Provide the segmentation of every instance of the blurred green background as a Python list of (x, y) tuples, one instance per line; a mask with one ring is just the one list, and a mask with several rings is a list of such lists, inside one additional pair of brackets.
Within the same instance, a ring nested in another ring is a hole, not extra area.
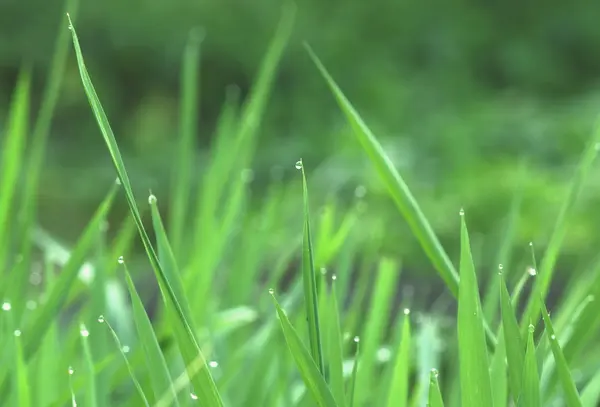
[[(354, 232), (363, 241), (381, 240), (376, 250), (403, 259), (407, 275), (441, 284), (351, 133), (323, 81), (301, 45), (308, 41), (384, 146), (419, 201), (448, 252), (457, 258), (459, 207), (468, 212), (474, 254), (484, 274), (497, 266), (479, 259), (494, 259), (514, 197), (520, 187), (523, 197), (517, 232), (518, 257), (528, 258), (527, 242), (533, 240), (542, 253), (575, 166), (600, 110), (600, 8), (593, 3), (548, 1), (543, 4), (489, 1), (452, 3), (433, 0), (420, 2), (306, 1), (299, 2), (294, 35), (282, 61), (266, 114), (261, 123), (257, 155), (252, 168), (239, 170), (251, 181), (254, 204), (260, 204), (270, 182), (283, 180), (299, 191), (294, 162), (302, 156), (308, 173), (315, 212), (328, 201), (343, 210), (361, 201), (369, 205)], [(150, 188), (159, 198), (168, 192), (178, 133), (181, 56), (190, 31), (196, 29), (203, 34), (196, 181), (200, 181), (209, 152), (215, 123), (228, 91), (236, 89), (246, 97), (280, 16), (279, 1), (106, 1), (82, 1), (76, 23), (90, 74), (116, 134), (138, 196), (145, 197)], [(75, 60), (71, 55), (53, 125), (39, 195), (41, 225), (66, 243), (76, 237), (116, 175), (82, 89)], [(19, 68), (28, 63), (34, 71), (34, 115), (42, 92), (54, 47), (63, 10), (63, 0), (30, 0), (26, 2), (4, 1), (0, 4), (0, 121), (2, 129)], [(560, 286), (560, 275), (589, 260), (599, 242), (600, 172), (597, 167), (572, 219), (555, 281)], [(290, 219), (279, 223), (283, 236), (301, 234), (301, 200), (298, 192), (284, 204)], [(121, 199), (111, 221), (117, 222), (128, 214), (125, 201)]]

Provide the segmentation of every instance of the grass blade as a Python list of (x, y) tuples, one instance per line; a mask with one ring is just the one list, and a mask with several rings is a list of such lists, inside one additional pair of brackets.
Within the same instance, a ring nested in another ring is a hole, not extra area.
[(429, 403), (429, 407), (444, 407), (444, 405), (438, 381), (438, 377), (439, 375), (437, 369), (432, 369), (430, 375), (430, 380), (429, 395), (428, 399)]
[(571, 375), (570, 370), (560, 345), (554, 331), (552, 323), (542, 297), (537, 297), (540, 302), (540, 307), (542, 312), (542, 316), (552, 352), (554, 356), (556, 368), (565, 394), (566, 407), (582, 407), (582, 403), (579, 396), (576, 386)]
[(356, 394), (357, 376), (359, 360), (360, 350), (360, 341), (358, 336), (354, 336), (354, 341), (356, 345), (356, 349), (354, 361), (348, 393), (349, 407), (354, 407), (355, 404)]
[(89, 332), (85, 326), (86, 325), (80, 324), (80, 333), (87, 373), (87, 378), (86, 383), (87, 387), (86, 392), (86, 406), (94, 407), (98, 407), (98, 399), (96, 377), (92, 353), (89, 342)]
[(280, 306), (275, 297), (272, 290), (269, 290), (272, 296), (286, 342), (300, 372), (304, 382), (319, 407), (335, 407), (337, 404), (323, 376), (309, 351), (305, 347), (300, 337), (290, 322), (286, 314)]
[(501, 312), (502, 324), (508, 364), (508, 374), (511, 392), (513, 399), (516, 403), (521, 393), (522, 375), (523, 371), (524, 351), (523, 343), (518, 323), (516, 319), (510, 296), (507, 289), (505, 280), (503, 274), (499, 277), (501, 281), (500, 288)]
[[(123, 264), (126, 281), (132, 304), (133, 318), (138, 334), (139, 341), (142, 347), (155, 399), (158, 400), (166, 393), (170, 393), (172, 397), (172, 401), (173, 405), (177, 405), (176, 393), (173, 388), (171, 376), (168, 367), (153, 329), (152, 324), (147, 314), (142, 301), (137, 291), (124, 259), (119, 258), (119, 263)], [(98, 320), (102, 323), (106, 322), (103, 316), (100, 316)]]
[(331, 292), (329, 298), (330, 303), (329, 306), (329, 350), (328, 354), (330, 378), (330, 387), (338, 406), (341, 407), (346, 407), (346, 399), (344, 387), (343, 362), (342, 336), (341, 334), (340, 317), (337, 296), (336, 282), (337, 280), (336, 275), (332, 275), (332, 279)]
[(462, 406), (469, 407), (494, 406), (493, 401), (489, 371), (488, 357), (483, 322), (482, 312), (475, 270), (471, 253), (468, 233), (463, 211), (461, 209), (461, 244), (460, 267), (460, 282), (458, 304), (458, 336), (460, 375)]
[(507, 406), (508, 402), (508, 386), (506, 356), (506, 348), (502, 325), (501, 324), (498, 333), (498, 343), (492, 357), (490, 369), (490, 375), (491, 383), (493, 383), (492, 390), (494, 398), (494, 405), (502, 407)]
[[(195, 337), (191, 319), (187, 320), (178, 299), (158, 258), (142, 222), (129, 179), (115, 138), (107, 118), (87, 72), (76, 32), (71, 22), (69, 23), (81, 78), (85, 91), (114, 164), (120, 181), (123, 186), (128, 204), (147, 254), (158, 282), (167, 309), (173, 316), (170, 320), (183, 358), (191, 380), (199, 399), (208, 406), (222, 406), (223, 403)], [(201, 369), (193, 369), (199, 362)]]
[(584, 388), (581, 395), (581, 402), (584, 407), (597, 407), (600, 403), (600, 371), (598, 371), (592, 378)]
[(524, 368), (522, 378), (523, 378), (522, 391), (521, 395), (519, 398), (519, 406), (530, 407), (541, 407), (540, 386), (540, 382), (537, 367), (537, 362), (533, 337), (534, 330), (534, 326), (530, 324), (528, 334), (527, 347), (525, 355)]
[(404, 310), (404, 315), (400, 342), (393, 369), (392, 378), (388, 395), (387, 402), (387, 407), (403, 407), (407, 406), (410, 368), (411, 336), (410, 312), (408, 308)]
[(310, 223), (308, 191), (306, 177), (302, 161), (301, 160), (296, 163), (296, 168), (300, 170), (302, 174), (304, 219), (303, 224), (303, 246), (302, 269), (305, 303), (308, 327), (309, 339), (311, 354), (321, 373), (325, 373), (321, 339), (317, 290), (317, 285), (314, 261), (314, 255)]

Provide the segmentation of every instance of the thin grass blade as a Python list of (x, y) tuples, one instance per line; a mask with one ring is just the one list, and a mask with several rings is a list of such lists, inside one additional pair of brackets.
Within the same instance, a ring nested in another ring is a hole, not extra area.
[(488, 357), (483, 319), (476, 274), (471, 253), (468, 233), (463, 211), (461, 209), (461, 244), (460, 267), (460, 279), (458, 303), (458, 338), (461, 392), (462, 406), (469, 407), (494, 406), (493, 401), (489, 371)]
[(286, 314), (280, 306), (271, 290), (271, 292), (278, 316), (286, 342), (300, 372), (304, 382), (307, 388), (312, 395), (315, 401), (319, 407), (335, 407), (337, 404), (323, 376), (309, 351), (305, 347), (300, 337), (290, 322)]
[(356, 348), (354, 360), (348, 392), (349, 407), (355, 407), (356, 393), (358, 368), (359, 364), (360, 348), (360, 339), (358, 336), (354, 336), (354, 341), (356, 345)]
[(86, 406), (94, 407), (98, 407), (98, 399), (96, 377), (93, 357), (89, 342), (89, 332), (83, 323), (80, 326), (80, 336), (83, 349), (83, 353), (86, 369), (87, 378), (86, 379)]
[(494, 400), (494, 405), (503, 407), (508, 405), (508, 384), (506, 356), (506, 348), (502, 325), (501, 323), (497, 334), (498, 342), (491, 360), (490, 371), (490, 375), (491, 383), (493, 383), (492, 389)]
[(428, 401), (429, 403), (429, 407), (444, 407), (444, 405), (441, 393), (439, 386), (438, 377), (439, 375), (437, 369), (432, 369), (430, 375), (430, 381)]
[(338, 302), (337, 295), (337, 278), (335, 274), (332, 277), (331, 292), (329, 296), (329, 325), (328, 329), (329, 335), (329, 350), (328, 354), (330, 381), (330, 387), (333, 395), (339, 407), (346, 407), (346, 401), (343, 370), (343, 357), (342, 340)]
[(581, 396), (581, 402), (584, 407), (597, 407), (600, 403), (600, 369), (592, 378), (583, 389)]
[(524, 358), (524, 349), (523, 342), (520, 331), (506, 283), (503, 275), (500, 275), (500, 289), (501, 311), (502, 324), (508, 364), (508, 375), (511, 392), (513, 399), (516, 403), (521, 393), (522, 378)]
[(534, 340), (533, 341), (534, 326), (530, 325), (528, 334), (527, 347), (525, 355), (524, 368), (522, 376), (523, 381), (522, 386), (522, 391), (518, 405), (525, 407), (541, 407), (540, 386), (539, 374), (538, 374)]
[(405, 309), (404, 314), (399, 346), (395, 359), (390, 387), (388, 391), (387, 403), (387, 407), (403, 407), (407, 406), (408, 400), (408, 396), (411, 354), (411, 334), (410, 313), (409, 309)]

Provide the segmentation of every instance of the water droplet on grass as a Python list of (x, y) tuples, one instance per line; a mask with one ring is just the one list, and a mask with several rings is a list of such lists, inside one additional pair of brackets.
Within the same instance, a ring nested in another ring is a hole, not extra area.
[(334, 273), (331, 277), (332, 280), (335, 281), (337, 280), (337, 277)]
[(219, 366), (219, 363), (218, 362), (213, 360), (209, 362), (209, 366), (212, 368), (215, 368)]
[(537, 274), (537, 273), (536, 269), (532, 267), (528, 267), (527, 269), (527, 273), (531, 276), (536, 276)]
[(194, 393), (192, 393), (194, 392), (190, 393), (190, 397), (194, 400), (198, 400), (198, 396)]
[(104, 323), (105, 321), (105, 319), (103, 315), (100, 315), (97, 320), (98, 320), (99, 323)]
[(438, 378), (439, 374), (438, 370), (436, 368), (432, 368), (431, 371), (431, 372), (435, 378)]
[(359, 336), (355, 336), (353, 339), (353, 340), (355, 343), (359, 343), (360, 342), (360, 338)]
[(118, 263), (120, 264), (124, 264), (124, 258), (123, 256), (119, 256), (118, 259)]
[(273, 295), (275, 291), (274, 290), (273, 288), (269, 288), (269, 291), (268, 289), (269, 294)]
[(459, 211), (459, 215), (462, 216), (464, 216), (465, 212), (463, 208), (462, 207)]
[(121, 349), (123, 353), (129, 353), (130, 351), (130, 347), (127, 345), (123, 345)]
[(367, 191), (366, 187), (362, 185), (360, 185), (356, 187), (354, 193), (356, 198), (360, 198), (358, 199), (364, 198), (365, 194), (366, 196)]
[(551, 340), (556, 340), (556, 337), (553, 333), (550, 337)]
[(10, 303), (8, 302), (4, 302), (2, 305), (2, 310), (5, 311), (10, 311), (12, 307)]
[(69, 365), (68, 371), (69, 375), (73, 375), (74, 373), (74, 369), (70, 366)]
[(154, 194), (150, 194), (148, 198), (148, 203), (151, 205), (153, 205), (157, 203), (157, 198)]
[(403, 312), (405, 316), (406, 315), (409, 315), (410, 313), (410, 309), (408, 308), (404, 308)]
[(298, 170), (301, 170), (303, 168), (303, 164), (302, 160), (298, 160), (295, 164), (295, 168)]
[(20, 337), (22, 332), (20, 331), (22, 330), (16, 329), (14, 332), (14, 336), (19, 337)]
[(87, 337), (91, 334), (89, 332), (83, 324), (80, 329), (80, 335), (83, 337)]
[(535, 328), (533, 324), (529, 324), (528, 329), (529, 332), (532, 333), (535, 331)]

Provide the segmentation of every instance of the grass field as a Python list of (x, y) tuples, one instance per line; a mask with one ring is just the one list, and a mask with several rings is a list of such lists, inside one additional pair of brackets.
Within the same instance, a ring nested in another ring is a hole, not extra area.
[[(279, 63), (292, 30), (295, 8), (287, 5), (249, 96), (242, 105), (231, 91), (221, 113), (210, 158), (198, 192), (188, 187), (198, 175), (192, 166), (198, 97), (194, 92), (198, 72), (200, 41), (192, 34), (182, 59), (180, 136), (172, 167), (173, 190), (161, 197), (135, 187), (102, 105), (102, 89), (94, 89), (93, 74), (85, 69), (85, 44), (78, 43), (75, 1), (69, 1), (63, 32), (59, 36), (42, 103), (30, 129), (30, 73), (25, 66), (14, 88), (0, 165), (0, 263), (2, 267), (0, 330), (0, 406), (300, 406), (343, 407), (460, 406), (464, 407), (545, 406), (592, 407), (600, 404), (600, 314), (595, 301), (600, 295), (600, 258), (581, 262), (586, 265), (574, 271), (550, 311), (545, 303), (571, 214), (600, 149), (600, 131), (591, 135), (574, 174), (543, 256), (536, 257), (535, 242), (521, 249), (529, 257), (527, 269), (513, 259), (511, 225), (520, 207), (516, 196), (503, 243), (497, 249), (498, 275), (482, 285), (474, 263), (468, 231), (469, 213), (456, 208), (460, 253), (447, 254), (407, 184), (373, 134), (308, 43), (305, 50), (363, 150), (454, 302), (455, 318), (420, 310), (420, 301), (398, 300), (397, 289), (403, 286), (402, 262), (392, 256), (380, 257), (375, 239), (355, 237), (356, 220), (371, 209), (359, 201), (354, 209), (341, 211), (333, 202), (320, 211), (312, 209), (310, 167), (300, 158), (288, 166), (297, 174), (295, 183), (273, 182), (258, 209), (250, 205), (249, 167), (257, 149), (260, 123)], [(112, 185), (97, 185), (107, 193), (73, 247), (66, 249), (37, 227), (35, 201), (54, 109), (70, 50), (75, 50), (82, 85), (106, 147), (101, 153), (111, 157), (116, 179)], [(113, 202), (126, 200), (130, 213), (120, 226), (106, 224)], [(288, 213), (285, 201), (301, 202), (302, 212)], [(149, 310), (148, 293), (158, 290), (155, 309)], [(136, 256), (133, 247), (141, 242), (146, 256)], [(161, 213), (161, 202), (168, 202), (168, 213)], [(292, 222), (296, 228), (281, 227), (280, 222)]]

